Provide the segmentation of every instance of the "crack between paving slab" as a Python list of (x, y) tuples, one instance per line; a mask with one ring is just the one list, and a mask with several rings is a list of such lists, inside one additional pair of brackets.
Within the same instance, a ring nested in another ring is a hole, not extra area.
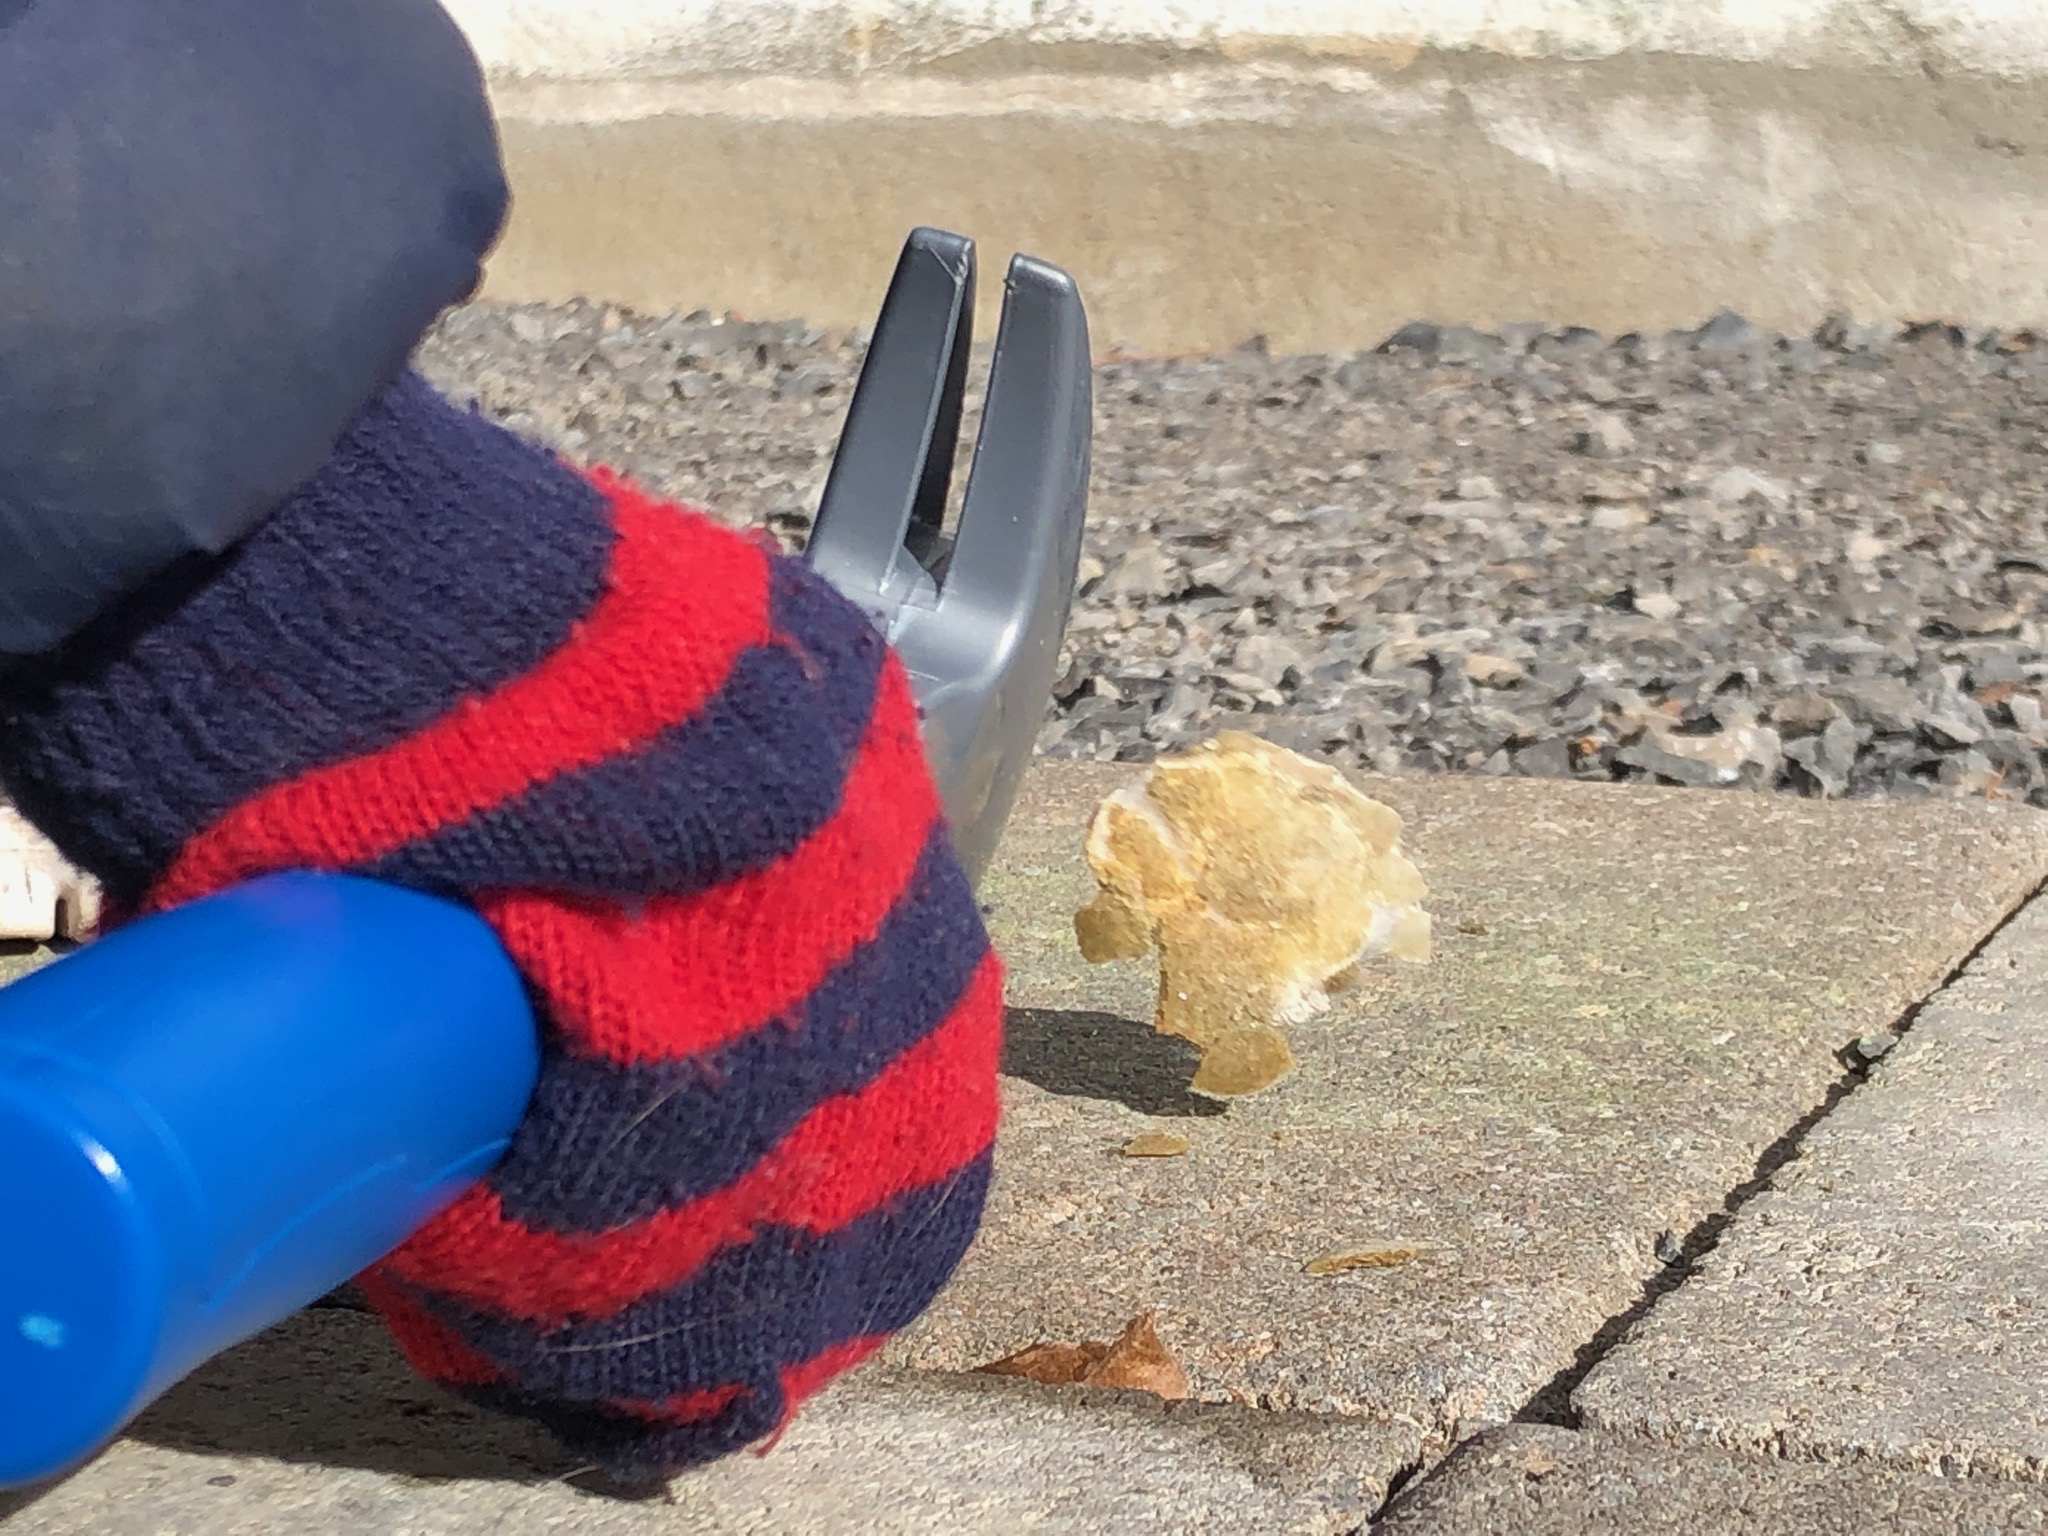
[[(1646, 1281), (1634, 1303), (1608, 1319), (1576, 1352), (1571, 1363), (1537, 1391), (1511, 1422), (1541, 1424), (1583, 1432), (1585, 1424), (1570, 1402), (1579, 1385), (1662, 1299), (1688, 1281), (1744, 1206), (1772, 1182), (1780, 1170), (1798, 1156), (1807, 1135), (1868, 1078), (1872, 1063), (1857, 1056), (1853, 1040), (1836, 1052), (1844, 1068), (1818, 1103), (1761, 1152), (1750, 1176), (1727, 1193), (1718, 1209), (1701, 1220), (1687, 1234), (1673, 1260)], [(2036, 901), (2048, 896), (2048, 881), (2041, 882), (2023, 896), (1921, 997), (1903, 1010), (1891, 1029), (1893, 1047), (1908, 1036), (1928, 1007), (1954, 985), (1996, 939)], [(1389, 1481), (1387, 1494), (1364, 1528), (1370, 1531), (1413, 1491), (1434, 1479), (1456, 1454), (1457, 1446), (1430, 1465), (1427, 1453), (1399, 1469)]]
[[(1582, 1419), (1570, 1401), (1581, 1383), (1659, 1302), (1690, 1279), (1744, 1206), (1772, 1183), (1779, 1171), (1797, 1157), (1808, 1134), (1867, 1080), (1873, 1062), (1859, 1058), (1854, 1039), (1835, 1052), (1844, 1069), (1819, 1102), (1762, 1151), (1750, 1176), (1725, 1195), (1719, 1208), (1698, 1222), (1686, 1235), (1673, 1259), (1646, 1281), (1633, 1304), (1609, 1318), (1576, 1352), (1571, 1363), (1537, 1391), (1511, 1422), (1581, 1429)], [(1904, 1009), (1891, 1029), (1892, 1044), (1885, 1054), (1907, 1037), (1926, 1009), (1961, 978), (2003, 931), (2048, 890), (2048, 880), (2036, 885), (1984, 934), (1923, 996)]]

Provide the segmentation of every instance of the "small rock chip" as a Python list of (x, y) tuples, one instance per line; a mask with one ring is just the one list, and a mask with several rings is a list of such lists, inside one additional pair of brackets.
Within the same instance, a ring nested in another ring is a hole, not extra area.
[(1593, 476), (1582, 489), (1582, 499), (1590, 504), (1624, 504), (1645, 502), (1648, 498), (1648, 490), (1640, 481), (1618, 474), (1603, 473)]
[(1827, 724), (1820, 734), (1820, 741), (1822, 756), (1827, 765), (1845, 778), (1854, 765), (1859, 743), (1858, 733), (1853, 723), (1845, 717), (1839, 716)]
[(1232, 660), (1233, 667), (1261, 684), (1269, 686), (1280, 684), (1290, 671), (1298, 673), (1307, 667), (1307, 659), (1299, 648), (1279, 635), (1268, 631), (1253, 633), (1237, 643)]
[(1896, 467), (1905, 460), (1904, 450), (1895, 443), (1877, 441), (1866, 444), (1860, 451), (1858, 457), (1864, 464), (1875, 467)]
[(1645, 526), (1652, 520), (1649, 508), (1644, 503), (1611, 502), (1596, 505), (1590, 519), (1591, 527), (1600, 532), (1623, 532)]
[(777, 398), (809, 398), (829, 393), (837, 383), (836, 370), (822, 365), (808, 365), (779, 374), (774, 383), (773, 392)]
[(1381, 353), (1408, 351), (1434, 356), (1442, 344), (1445, 328), (1427, 321), (1412, 321), (1402, 326), (1384, 340), (1377, 349)]
[(1771, 706), (1770, 717), (1776, 727), (1787, 734), (1802, 735), (1820, 732), (1841, 716), (1841, 712), (1833, 702), (1820, 693), (1810, 690), (1800, 690), (1780, 698)]
[(1749, 469), (1737, 466), (1722, 470), (1707, 482), (1706, 491), (1709, 498), (1718, 504), (1731, 507), (1755, 503), (1777, 510), (1785, 508), (1791, 502), (1791, 491), (1783, 484)]
[(1520, 774), (1530, 777), (1559, 779), (1572, 777), (1573, 765), (1570, 743), (1560, 737), (1547, 739), (1514, 751), (1511, 758), (1514, 769)]
[(1461, 479), (1456, 486), (1455, 499), (1465, 502), (1485, 502), (1499, 499), (1499, 491), (1495, 481), (1486, 475), (1473, 475)]
[(1120, 1148), (1121, 1155), (1130, 1158), (1171, 1158), (1185, 1155), (1190, 1149), (1190, 1143), (1185, 1137), (1163, 1132), (1147, 1132), (1134, 1137)]
[(1653, 591), (1636, 595), (1633, 604), (1636, 612), (1657, 621), (1668, 621), (1676, 617), (1682, 609), (1682, 605), (1678, 599), (1666, 592)]
[(1167, 556), (1154, 545), (1141, 545), (1125, 554), (1102, 584), (1102, 595), (1111, 598), (1161, 599), (1171, 594), (1174, 584), (1173, 568)]
[(1359, 1269), (1376, 1269), (1400, 1267), (1421, 1258), (1431, 1251), (1431, 1244), (1410, 1241), (1374, 1241), (1335, 1251), (1310, 1260), (1304, 1266), (1304, 1273), (1312, 1277), (1322, 1277)]
[(1984, 733), (1975, 722), (1956, 709), (1943, 709), (1929, 715), (1921, 723), (1922, 732), (1938, 745), (1954, 748), (1964, 748), (1972, 746), (1983, 739)]
[(1732, 771), (1697, 758), (1678, 755), (1646, 738), (1623, 748), (1615, 757), (1619, 762), (1673, 783), (1705, 788), (1732, 782), (1736, 776)]
[(1622, 457), (1634, 451), (1637, 443), (1634, 434), (1620, 417), (1610, 412), (1600, 412), (1595, 415), (1574, 441), (1576, 450), (1587, 457), (1609, 459)]
[(1784, 748), (1784, 757), (1806, 772), (1815, 791), (1824, 798), (1838, 797), (1846, 791), (1850, 772), (1854, 765), (1858, 746), (1858, 734), (1854, 725), (1846, 716), (1837, 716), (1818, 734), (1805, 736), (1787, 743)]
[(1834, 685), (1833, 690), (1851, 717), (1884, 734), (1911, 734), (1918, 724), (1920, 709), (1911, 689), (1896, 677), (1848, 677)]
[(1526, 674), (1524, 667), (1513, 659), (1487, 653), (1473, 653), (1466, 656), (1463, 665), (1464, 675), (1477, 686), (1496, 688), (1511, 687), (1523, 680)]
[(1716, 354), (1734, 352), (1760, 343), (1762, 337), (1751, 321), (1734, 311), (1723, 308), (1697, 329), (1683, 334), (1683, 340), (1701, 352)]

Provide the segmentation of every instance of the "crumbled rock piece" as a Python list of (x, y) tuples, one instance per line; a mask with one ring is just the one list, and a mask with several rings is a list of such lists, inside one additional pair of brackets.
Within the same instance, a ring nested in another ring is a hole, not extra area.
[(1156, 948), (1161, 966), (1156, 1029), (1191, 1041), (1204, 1052), (1192, 1087), (1218, 1096), (1250, 1093), (1278, 1081), (1295, 1065), (1283, 1029), (1326, 1010), (1330, 993), (1352, 983), (1360, 963), (1375, 955), (1421, 963), (1432, 953), (1425, 883), (1400, 846), (1402, 824), (1396, 812), (1362, 794), (1338, 771), (1245, 733), (1227, 732), (1190, 752), (1157, 761), (1143, 781), (1104, 800), (1088, 833), (1087, 854), (1101, 891), (1075, 918), (1079, 945), (1090, 962), (1141, 957)]
[(1185, 1137), (1163, 1132), (1146, 1132), (1134, 1137), (1119, 1149), (1122, 1156), (1129, 1158), (1171, 1158), (1185, 1155), (1190, 1149), (1190, 1143)]
[(1312, 1259), (1304, 1265), (1304, 1273), (1312, 1277), (1321, 1277), (1362, 1269), (1379, 1269), (1399, 1267), (1423, 1257), (1432, 1250), (1429, 1244), (1406, 1241), (1375, 1241), (1357, 1245)]

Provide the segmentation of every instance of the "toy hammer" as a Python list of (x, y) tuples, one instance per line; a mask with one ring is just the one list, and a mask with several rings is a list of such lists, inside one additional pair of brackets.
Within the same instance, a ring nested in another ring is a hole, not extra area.
[[(299, 871), (275, 875), (126, 927), (0, 990), (0, 1489), (41, 1481), (87, 1459), (163, 1391), (215, 1354), (266, 1329), (376, 1263), (496, 1165), (524, 1112), (539, 1070), (539, 1033), (519, 976), (486, 923), (459, 905), (367, 879)], [(956, 525), (945, 518), (963, 406), (975, 287), (974, 245), (957, 236), (920, 228), (903, 248), (848, 415), (807, 552), (814, 566), (870, 615), (905, 660), (923, 711), (926, 742), (959, 853), (977, 881), (994, 851), (1036, 739), (1074, 592), (1089, 473), (1092, 398), (1086, 316), (1071, 278), (1028, 256), (1012, 261), (976, 450)]]

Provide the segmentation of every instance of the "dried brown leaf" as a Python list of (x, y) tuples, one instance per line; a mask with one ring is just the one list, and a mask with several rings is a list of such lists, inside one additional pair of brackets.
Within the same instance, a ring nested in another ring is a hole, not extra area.
[(1077, 1345), (1040, 1343), (978, 1368), (982, 1373), (1020, 1377), (1046, 1385), (1081, 1385), (1141, 1390), (1168, 1400), (1183, 1400), (1190, 1394), (1186, 1375), (1157, 1335), (1152, 1313), (1135, 1317), (1114, 1342), (1087, 1341)]
[(978, 1368), (982, 1373), (1020, 1377), (1047, 1385), (1063, 1385), (1081, 1382), (1107, 1351), (1107, 1345), (1071, 1345), (1040, 1343)]
[(1184, 1372), (1157, 1335), (1152, 1313), (1145, 1313), (1134, 1319), (1085, 1378), (1084, 1384), (1146, 1391), (1168, 1400), (1183, 1400), (1189, 1396), (1189, 1385)]

